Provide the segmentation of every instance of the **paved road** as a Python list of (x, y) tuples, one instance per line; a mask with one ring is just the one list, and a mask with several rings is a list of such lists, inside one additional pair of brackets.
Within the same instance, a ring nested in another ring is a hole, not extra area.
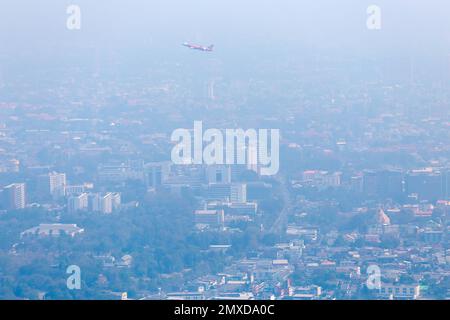
[(280, 183), (281, 198), (283, 202), (283, 208), (280, 212), (279, 215), (272, 226), (270, 230), (271, 233), (282, 233), (287, 223), (289, 214), (291, 212), (292, 208), (290, 193), (287, 187), (288, 180), (284, 177), (280, 177), (276, 179)]

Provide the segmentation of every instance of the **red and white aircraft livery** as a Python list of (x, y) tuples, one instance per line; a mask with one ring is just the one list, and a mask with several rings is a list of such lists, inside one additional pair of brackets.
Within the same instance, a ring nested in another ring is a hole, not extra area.
[(202, 51), (207, 52), (212, 52), (214, 47), (214, 45), (211, 45), (208, 47), (197, 45), (192, 44), (185, 42), (187, 43), (183, 43), (183, 46), (188, 47), (190, 49)]

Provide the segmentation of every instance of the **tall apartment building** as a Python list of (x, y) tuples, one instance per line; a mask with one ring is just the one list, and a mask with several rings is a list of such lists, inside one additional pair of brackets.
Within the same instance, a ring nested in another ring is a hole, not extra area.
[(92, 193), (88, 195), (88, 210), (95, 212), (99, 212), (107, 214), (111, 213), (119, 208), (121, 204), (121, 193), (112, 193), (110, 192), (105, 194), (96, 193)]
[(100, 208), (102, 213), (108, 214), (113, 212), (112, 197), (112, 193), (108, 193), (100, 197)]
[(88, 207), (88, 194), (86, 193), (82, 193), (82, 194), (75, 196), (71, 196), (68, 200), (68, 211), (70, 212), (74, 212), (86, 210)]
[(4, 188), (6, 197), (6, 207), (11, 210), (13, 210), (24, 209), (26, 205), (26, 187), (25, 183), (15, 183), (10, 185), (9, 185)]
[(66, 179), (66, 175), (65, 173), (61, 173), (51, 172), (53, 173), (49, 173), (48, 177), (49, 181), (49, 191), (52, 197), (56, 198), (60, 198), (65, 196)]

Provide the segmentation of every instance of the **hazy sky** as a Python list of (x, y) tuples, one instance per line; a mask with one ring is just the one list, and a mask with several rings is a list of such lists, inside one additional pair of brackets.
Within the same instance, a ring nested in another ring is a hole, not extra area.
[[(342, 53), (382, 55), (424, 55), (443, 57), (450, 56), (450, 2), (446, 0), (307, 0), (69, 0), (2, 0), (0, 6), (0, 66), (13, 57), (38, 57), (52, 59), (62, 57), (68, 53), (92, 56), (92, 50), (141, 52), (150, 56), (156, 53), (164, 55), (180, 50), (180, 43), (190, 41), (206, 45), (214, 43), (218, 52), (233, 54), (251, 52), (276, 57), (277, 52), (290, 52), (294, 55), (316, 50), (338, 55)], [(66, 26), (66, 10), (69, 4), (78, 4), (82, 11), (82, 26), (80, 31), (67, 31)], [(380, 6), (382, 10), (382, 29), (378, 31), (368, 31), (366, 25), (368, 6), (373, 4)]]
[[(159, 0), (38, 0), (2, 0), (0, 6), (0, 32), (2, 47), (14, 44), (46, 43), (81, 40), (86, 43), (99, 41), (112, 42), (116, 41), (115, 45), (120, 46), (122, 41), (137, 44), (151, 40), (158, 42), (178, 42), (186, 40), (223, 43), (227, 46), (260, 43), (271, 41), (276, 45), (310, 44), (319, 47), (340, 44), (355, 45), (364, 44), (367, 39), (383, 37), (386, 45), (417, 43), (422, 40), (449, 48), (450, 40), (450, 2), (443, 0), (318, 0), (313, 1), (293, 0)], [(66, 9), (69, 4), (78, 4), (82, 10), (82, 29), (76, 35), (65, 30)], [(366, 31), (366, 8), (372, 4), (380, 5), (382, 11), (382, 30), (376, 34)]]

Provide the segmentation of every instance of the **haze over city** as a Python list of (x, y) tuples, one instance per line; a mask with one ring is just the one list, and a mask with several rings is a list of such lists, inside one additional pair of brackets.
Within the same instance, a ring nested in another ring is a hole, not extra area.
[(17, 0), (0, 4), (0, 299), (69, 300), (321, 300), (450, 299), (449, 229), (450, 113), (450, 4), (443, 1), (333, 0), (302, 1), (286, 0), (211, 1), (197, 0), (105, 0), (41, 1)]

